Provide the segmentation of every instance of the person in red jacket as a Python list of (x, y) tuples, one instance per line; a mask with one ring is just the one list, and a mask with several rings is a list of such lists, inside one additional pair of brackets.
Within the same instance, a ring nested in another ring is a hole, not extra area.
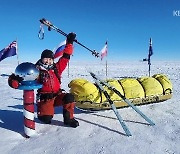
[[(45, 49), (41, 54), (41, 59), (35, 64), (37, 68), (38, 68), (40, 72), (37, 81), (43, 85), (42, 88), (38, 89), (37, 98), (40, 98), (37, 102), (37, 111), (38, 119), (43, 122), (47, 124), (51, 123), (51, 121), (54, 115), (54, 107), (59, 106), (63, 106), (63, 112), (64, 124), (68, 126), (76, 128), (78, 125), (79, 127), (79, 123), (74, 117), (74, 109), (75, 105), (74, 101), (74, 97), (71, 93), (67, 93), (61, 90), (61, 75), (62, 73), (65, 69), (68, 63), (73, 52), (73, 42), (77, 34), (73, 33), (69, 33), (67, 36), (65, 48), (63, 52), (63, 56), (59, 59), (57, 63), (54, 63), (54, 54), (51, 50)], [(14, 88), (18, 88), (18, 81), (23, 80), (13, 74), (9, 77), (9, 78), (8, 82), (10, 86)]]

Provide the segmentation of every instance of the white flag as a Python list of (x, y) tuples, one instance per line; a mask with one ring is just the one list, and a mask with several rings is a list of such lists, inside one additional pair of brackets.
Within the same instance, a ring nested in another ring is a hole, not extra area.
[(101, 53), (101, 61), (106, 55), (107, 57), (107, 42), (106, 40), (105, 46), (102, 48)]

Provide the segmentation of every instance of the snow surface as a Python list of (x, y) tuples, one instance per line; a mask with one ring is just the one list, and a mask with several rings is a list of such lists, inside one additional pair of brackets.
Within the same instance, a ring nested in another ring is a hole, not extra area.
[[(5, 61), (0, 63), (0, 92), (1, 96), (0, 109), (0, 154), (22, 154), (26, 153), (31, 154), (40, 154), (44, 153), (51, 154), (59, 154), (63, 153), (68, 154), (133, 154), (180, 154), (180, 81), (180, 61), (174, 62), (152, 62), (151, 68), (152, 70), (151, 74), (162, 73), (166, 74), (169, 77), (173, 84), (173, 97), (165, 102), (139, 106), (137, 107), (146, 115), (155, 122), (156, 126), (149, 126), (145, 120), (141, 117), (131, 108), (117, 109), (133, 135), (130, 137), (125, 136), (125, 134), (114, 113), (112, 110), (91, 112), (86, 112), (76, 109), (75, 110), (75, 116), (81, 125), (76, 128), (65, 127), (63, 124), (62, 112), (62, 108), (60, 107), (56, 109), (56, 113), (51, 124), (44, 124), (39, 121), (35, 112), (36, 130), (36, 135), (28, 139), (23, 136), (23, 108), (22, 91), (13, 89), (10, 88), (7, 83), (8, 77), (16, 68), (17, 64)], [(88, 72), (90, 70), (97, 74), (102, 78), (105, 79), (105, 64), (96, 62), (92, 63), (82, 62), (70, 62), (69, 76), (67, 68), (62, 77), (62, 86), (67, 92), (69, 89), (67, 85), (72, 79), (79, 78), (84, 78), (93, 81)], [(136, 62), (125, 62), (118, 62), (108, 63), (108, 78), (139, 77), (148, 75), (148, 67), (147, 62), (136, 61)]]

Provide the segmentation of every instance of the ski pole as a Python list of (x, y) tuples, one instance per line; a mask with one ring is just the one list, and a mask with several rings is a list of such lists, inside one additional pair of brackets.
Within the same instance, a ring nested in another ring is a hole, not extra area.
[(108, 84), (108, 83), (101, 80), (97, 77), (94, 73), (90, 72), (91, 76), (97, 80), (105, 86), (109, 87), (107, 88), (109, 89), (116, 93), (118, 95), (130, 106), (142, 117), (152, 126), (156, 124), (143, 113), (133, 104), (124, 96), (114, 87)]
[[(63, 35), (67, 37), (67, 34), (60, 29), (55, 26), (50, 22), (44, 18), (40, 19), (41, 24), (43, 24), (47, 26), (49, 31), (52, 29)], [(92, 55), (96, 56), (94, 57), (99, 57), (99, 53), (94, 50), (92, 50), (87, 47), (79, 42), (75, 39), (74, 42), (75, 42), (86, 49), (92, 53)], [(40, 39), (40, 34), (42, 30), (42, 27), (39, 32), (39, 37)], [(41, 39), (45, 38), (44, 37), (44, 34), (41, 35), (43, 35)]]
[(127, 136), (132, 136), (132, 135), (128, 128), (123, 120), (114, 104), (106, 90), (104, 89), (99, 80), (98, 80), (93, 76), (91, 75), (93, 78), (95, 82), (100, 90), (101, 91), (102, 91), (109, 103), (115, 114), (121, 125)]

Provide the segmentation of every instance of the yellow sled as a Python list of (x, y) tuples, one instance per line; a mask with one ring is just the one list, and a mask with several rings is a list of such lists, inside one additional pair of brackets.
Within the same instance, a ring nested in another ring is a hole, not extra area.
[[(172, 96), (172, 84), (171, 82), (166, 75), (162, 74), (156, 74), (151, 77), (131, 78), (127, 78), (116, 80), (115, 79), (107, 80), (107, 82), (118, 90), (124, 96), (128, 99), (134, 104), (137, 105), (141, 105), (149, 103), (154, 103), (164, 101), (171, 98)], [(76, 106), (77, 107), (86, 110), (102, 110), (111, 109), (111, 108), (105, 97), (94, 84), (85, 79), (73, 79), (69, 84), (70, 92), (75, 96)], [(128, 105), (116, 94), (112, 91), (110, 90), (106, 87), (104, 87), (107, 91), (114, 103), (117, 108), (127, 107)]]

